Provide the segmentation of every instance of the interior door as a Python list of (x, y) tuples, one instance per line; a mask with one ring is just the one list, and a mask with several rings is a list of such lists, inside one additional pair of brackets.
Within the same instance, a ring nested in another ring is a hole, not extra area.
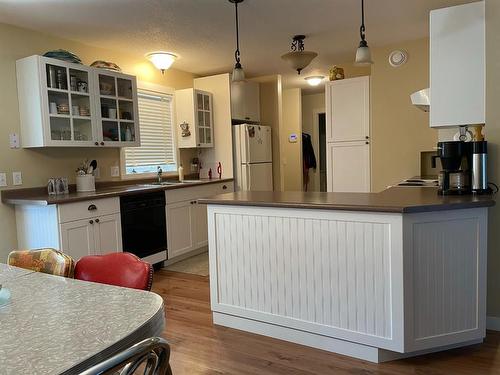
[(260, 163), (258, 164), (247, 164), (242, 166), (243, 182), (243, 190), (254, 191), (273, 191), (273, 182), (272, 163)]
[(81, 257), (96, 254), (95, 243), (95, 231), (96, 229), (94, 219), (84, 219), (60, 224), (61, 242), (61, 251), (67, 254), (76, 260), (80, 259)]
[(245, 149), (242, 152), (243, 163), (253, 163), (272, 162), (272, 149), (271, 128), (267, 126), (249, 125), (245, 125), (244, 130), (240, 135), (245, 138), (241, 143)]
[(97, 231), (95, 236), (96, 242), (96, 254), (104, 254), (112, 252), (122, 252), (122, 243), (121, 220), (119, 214), (114, 214), (112, 215), (106, 215), (95, 219)]
[(369, 139), (370, 133), (370, 98), (369, 94), (370, 86), (370, 82), (369, 77), (359, 77), (355, 78), (335, 81), (327, 84), (326, 89), (327, 121), (327, 142), (334, 142), (357, 141)]
[(193, 224), (193, 220), (192, 215), (193, 211), (191, 207), (192, 203), (189, 201), (184, 201), (182, 202), (174, 203), (166, 205), (167, 233), (167, 240), (168, 258), (170, 259), (187, 252), (194, 248), (192, 224)]
[(332, 192), (370, 192), (371, 188), (370, 169), (370, 147), (369, 142), (364, 141), (362, 142), (351, 142), (331, 143), (327, 144), (327, 191)]

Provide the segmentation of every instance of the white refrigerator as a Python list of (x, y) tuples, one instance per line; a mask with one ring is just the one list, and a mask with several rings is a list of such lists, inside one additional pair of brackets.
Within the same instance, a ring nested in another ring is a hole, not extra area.
[(273, 191), (272, 157), (272, 148), (271, 127), (267, 126), (248, 124), (233, 125), (234, 168), (235, 184), (235, 190), (256, 191)]

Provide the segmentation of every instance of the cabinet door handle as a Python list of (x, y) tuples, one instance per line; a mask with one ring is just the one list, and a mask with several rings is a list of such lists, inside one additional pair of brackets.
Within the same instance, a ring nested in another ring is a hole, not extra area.
[(369, 136), (365, 136), (365, 139), (369, 139), (370, 137)]
[(90, 225), (91, 224), (94, 224), (94, 221), (93, 220), (89, 220)]
[(98, 146), (99, 144), (99, 142), (95, 142), (95, 145)]
[(226, 184), (225, 186), (224, 184), (222, 187), (223, 190), (226, 190), (227, 188)]
[(104, 142), (100, 142), (100, 145), (103, 146), (104, 146)]
[(367, 141), (364, 143), (368, 145), (370, 143)]
[(97, 218), (96, 220), (95, 218), (95, 222), (98, 223), (101, 221)]
[(92, 204), (88, 206), (88, 210), (91, 211), (97, 210), (97, 209), (96, 205)]

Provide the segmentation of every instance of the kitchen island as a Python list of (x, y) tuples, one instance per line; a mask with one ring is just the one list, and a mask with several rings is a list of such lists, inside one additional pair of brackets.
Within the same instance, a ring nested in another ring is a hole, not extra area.
[(375, 362), (385, 361), (482, 342), (485, 335), (487, 210), (495, 203), (491, 196), (439, 197), (435, 188), (392, 188), (378, 193), (237, 192), (200, 200), (208, 206), (211, 302), (214, 323), (306, 345)]

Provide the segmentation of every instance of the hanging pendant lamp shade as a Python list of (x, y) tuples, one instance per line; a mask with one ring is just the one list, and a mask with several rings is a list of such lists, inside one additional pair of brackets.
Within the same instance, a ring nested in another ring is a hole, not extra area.
[(236, 48), (234, 56), (235, 56), (235, 65), (233, 69), (232, 76), (232, 82), (240, 82), (245, 80), (245, 75), (244, 71), (240, 62), (239, 39), (239, 29), (238, 8), (238, 4), (244, 1), (242, 0), (229, 0), (229, 2), (235, 4), (235, 11), (236, 33)]
[(364, 11), (364, 0), (361, 0), (361, 4), (362, 22), (360, 28), (360, 35), (361, 39), (356, 53), (355, 61), (355, 65), (360, 66), (368, 66), (374, 63), (371, 58), (371, 52), (365, 39)]
[(291, 48), (292, 51), (285, 54), (280, 57), (287, 62), (293, 69), (297, 71), (299, 75), (303, 69), (309, 65), (314, 58), (319, 55), (315, 52), (309, 51), (304, 51), (304, 45), (303, 41), (306, 37), (303, 35), (297, 35), (293, 37)]

